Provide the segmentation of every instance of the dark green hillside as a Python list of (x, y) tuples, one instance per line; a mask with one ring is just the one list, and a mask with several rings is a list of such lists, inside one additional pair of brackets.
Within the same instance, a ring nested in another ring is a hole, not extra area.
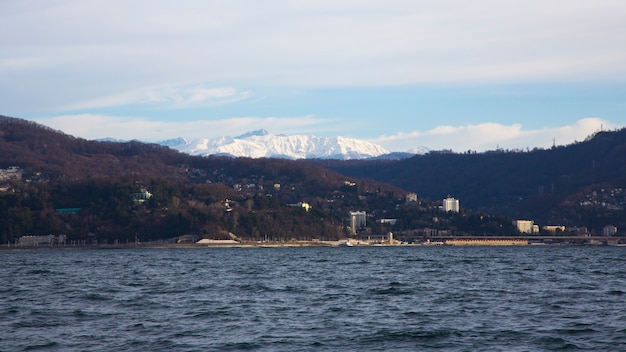
[[(626, 188), (626, 129), (612, 132), (600, 132), (583, 142), (556, 148), (523, 152), (500, 151), (462, 154), (436, 152), (396, 161), (323, 161), (324, 165), (345, 175), (372, 179), (392, 184), (431, 199), (441, 199), (450, 194), (459, 199), (463, 207), (520, 218), (530, 218), (543, 223), (563, 223), (573, 225), (598, 227), (607, 222), (626, 224), (623, 208), (624, 199), (619, 194), (621, 189)], [(581, 207), (580, 203), (595, 191), (615, 191), (611, 199), (605, 199), (605, 207)]]

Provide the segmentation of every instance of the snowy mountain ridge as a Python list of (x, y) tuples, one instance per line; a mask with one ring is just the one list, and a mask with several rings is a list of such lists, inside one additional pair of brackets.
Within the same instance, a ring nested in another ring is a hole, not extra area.
[(264, 129), (249, 132), (237, 137), (221, 137), (214, 139), (203, 138), (192, 140), (187, 140), (183, 138), (177, 138), (158, 143), (181, 152), (193, 155), (226, 155), (236, 157), (242, 157), (259, 158), (268, 157), (292, 159), (340, 159), (344, 160), (374, 158), (391, 153), (381, 146), (370, 142), (344, 137), (320, 137), (309, 135), (273, 135)]

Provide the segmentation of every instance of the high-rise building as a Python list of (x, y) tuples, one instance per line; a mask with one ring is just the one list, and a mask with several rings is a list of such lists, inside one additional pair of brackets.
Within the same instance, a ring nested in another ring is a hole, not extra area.
[(352, 234), (356, 234), (356, 230), (366, 227), (366, 212), (364, 211), (351, 211), (350, 214), (350, 223)]
[(450, 196), (449, 196), (443, 200), (443, 208), (442, 206), (443, 211), (448, 212), (458, 212), (460, 211), (459, 200), (454, 198)]

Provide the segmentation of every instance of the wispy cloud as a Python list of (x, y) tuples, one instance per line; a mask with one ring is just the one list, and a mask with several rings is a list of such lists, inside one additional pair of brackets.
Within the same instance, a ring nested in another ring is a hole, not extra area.
[(178, 137), (193, 139), (198, 138), (215, 138), (223, 136), (236, 136), (257, 129), (267, 129), (276, 134), (297, 134), (303, 131), (311, 131), (322, 130), (329, 121), (311, 116), (291, 117), (240, 117), (216, 120), (173, 121), (158, 121), (135, 117), (123, 117), (92, 114), (73, 114), (45, 118), (33, 119), (34, 121), (77, 137), (92, 139), (112, 138), (126, 140), (135, 139), (148, 142), (155, 142)]
[(238, 89), (231, 87), (215, 87), (211, 88), (195, 86), (189, 87), (162, 86), (160, 87), (150, 87), (128, 91), (100, 98), (78, 102), (62, 107), (63, 110), (78, 110), (83, 109), (106, 108), (127, 105), (148, 105), (159, 108), (168, 109), (176, 109), (213, 106), (229, 104), (244, 100), (253, 96), (252, 92)]
[(532, 149), (536, 147), (545, 148), (554, 144), (563, 145), (583, 140), (588, 136), (598, 131), (602, 128), (607, 129), (615, 128), (611, 123), (598, 118), (584, 118), (571, 125), (554, 127), (547, 127), (539, 129), (524, 129), (521, 124), (514, 124), (508, 125), (497, 123), (490, 123), (470, 124), (462, 126), (440, 126), (427, 131), (415, 131), (379, 137), (370, 141), (383, 145), (389, 150), (400, 151), (418, 150), (421, 146), (433, 150), (452, 150), (456, 152), (461, 152), (469, 150), (476, 151), (483, 151), (500, 149)]
[[(539, 0), (483, 1), (479, 4), (458, 0), (430, 1), (320, 1), (310, 2), (276, 1), (262, 4), (252, 1), (205, 2), (192, 0), (184, 6), (166, 1), (135, 1), (124, 3), (122, 12), (119, 1), (93, 1), (88, 5), (74, 1), (58, 1), (28, 6), (19, 1), (3, 1), (0, 6), (0, 43), (4, 49), (0, 57), (7, 67), (28, 67), (29, 63), (47, 63), (47, 69), (65, 71), (64, 80), (71, 83), (80, 76), (96, 76), (101, 83), (116, 84), (118, 92), (152, 83), (230, 82), (228, 86), (251, 82), (260, 85), (308, 85), (323, 86), (388, 85), (445, 82), (526, 81), (530, 79), (588, 79), (625, 78), (626, 33), (623, 29), (626, 3), (618, 0), (578, 0), (545, 2)], [(32, 71), (32, 79), (45, 79), (39, 64)]]
[[(484, 0), (478, 4), (464, 0), (393, 0), (386, 2), (372, 0), (266, 1), (239, 0), (215, 1), (188, 0), (183, 4), (162, 0), (94, 0), (87, 2), (69, 0), (41, 1), (2, 0), (0, 6), (0, 91), (3, 113), (19, 116), (65, 115), (89, 112), (83, 119), (98, 113), (123, 116), (152, 112), (160, 118), (170, 112), (179, 120), (196, 119), (201, 108), (225, 106), (205, 114), (216, 121), (198, 123), (229, 135), (224, 122), (237, 126), (238, 119), (225, 119), (234, 116), (306, 116), (310, 114), (354, 119), (343, 134), (364, 135), (358, 123), (375, 124), (384, 114), (361, 109), (354, 89), (412, 87), (447, 90), (456, 87), (495, 87), (502, 90), (518, 85), (557, 87), (572, 83), (579, 86), (598, 86), (610, 94), (626, 80), (626, 32), (624, 26), (625, 0), (509, 0)], [(487, 117), (492, 126), (473, 119), (474, 125), (460, 125), (485, 111), (482, 103), (467, 103), (467, 113), (444, 106), (428, 107), (428, 99), (420, 100), (427, 110), (443, 109), (430, 115), (453, 116), (445, 120), (451, 127), (394, 136), (386, 147), (406, 148), (399, 141), (404, 137), (444, 136), (446, 131), (459, 138), (459, 147), (476, 149), (502, 147), (515, 136), (534, 137), (525, 127), (531, 120), (544, 119), (554, 110), (560, 110), (560, 121), (571, 115), (567, 99), (581, 100), (581, 114), (622, 120), (623, 98), (606, 99), (607, 105), (586, 93), (565, 95), (552, 111), (536, 99), (520, 97), (519, 106), (526, 102), (534, 103), (533, 114), (523, 122), (517, 117)], [(328, 89), (340, 92), (330, 107), (320, 107), (314, 99), (288, 94), (297, 91), (320, 91)], [(132, 118), (123, 120), (149, 130), (177, 130), (179, 126), (192, 126), (193, 122), (173, 123)], [(396, 111), (415, 111), (414, 102), (407, 98), (392, 108)], [(324, 123), (310, 125), (306, 133), (339, 129), (337, 120), (331, 129)], [(399, 125), (415, 125), (416, 118), (398, 114)], [(251, 117), (250, 125), (262, 125), (268, 118)], [(479, 135), (489, 127), (498, 138)], [(262, 95), (266, 104), (246, 104)], [(439, 142), (421, 143), (434, 148), (447, 147)], [(84, 128), (79, 119), (68, 131)], [(84, 130), (82, 136), (97, 138), (92, 130)], [(358, 118), (344, 111), (363, 111)], [(284, 118), (279, 123), (289, 126), (291, 119)], [(294, 97), (281, 103), (275, 97)], [(118, 125), (114, 118), (106, 117), (111, 125)]]

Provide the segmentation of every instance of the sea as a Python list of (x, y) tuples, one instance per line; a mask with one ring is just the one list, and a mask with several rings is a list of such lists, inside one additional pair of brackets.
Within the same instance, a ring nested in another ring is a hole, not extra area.
[(521, 247), (491, 247), (414, 246), (410, 247), (330, 247), (126, 249), (44, 249), (0, 251), (0, 351), (626, 351), (626, 247), (527, 246)]

